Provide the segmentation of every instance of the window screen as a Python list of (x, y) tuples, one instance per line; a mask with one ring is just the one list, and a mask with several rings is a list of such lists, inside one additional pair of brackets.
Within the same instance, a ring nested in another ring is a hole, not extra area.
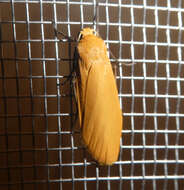
[(48, 190), (82, 189), (86, 190), (103, 189), (114, 190), (129, 189), (134, 190), (143, 189), (172, 189), (179, 190), (184, 188), (184, 52), (184, 4), (182, 0), (169, 1), (155, 0), (138, 0), (98, 1), (99, 12), (98, 19), (98, 25), (99, 33), (114, 56), (110, 60), (117, 65), (117, 72), (116, 79), (124, 121), (123, 126), (119, 159), (111, 166), (98, 166), (92, 158), (81, 141), (81, 134), (74, 126), (74, 119), (76, 112), (75, 104), (70, 82), (62, 86), (60, 84), (70, 74), (75, 44), (61, 41), (54, 33), (53, 24), (61, 31), (68, 36), (76, 37), (83, 27), (92, 27), (96, 4), (95, 0), (68, 0), (64, 1), (52, 0), (1, 0), (0, 5), (0, 134), (0, 189), (6, 190), (41, 189)]

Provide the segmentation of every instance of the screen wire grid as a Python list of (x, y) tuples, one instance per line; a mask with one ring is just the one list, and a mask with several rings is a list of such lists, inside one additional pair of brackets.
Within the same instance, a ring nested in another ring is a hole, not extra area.
[[(172, 189), (179, 190), (184, 188), (184, 71), (184, 57), (183, 53), (184, 43), (184, 4), (182, 0), (171, 1), (121, 0), (116, 1), (108, 0), (99, 2), (99, 34), (104, 40), (108, 47), (119, 61), (117, 76), (116, 76), (120, 102), (124, 119), (119, 160), (112, 166), (97, 166), (82, 144), (80, 133), (72, 132), (74, 116), (76, 112), (72, 94), (72, 90), (69, 82), (64, 86), (59, 85), (70, 74), (74, 49), (76, 44), (63, 43), (54, 35), (53, 20), (58, 30), (76, 38), (82, 27), (92, 26), (95, 9), (96, 1), (92, 0), (87, 1), (25, 0), (0, 0), (0, 7), (0, 125), (0, 189), (83, 189), (136, 189)], [(129, 66), (120, 63), (128, 63), (133, 65)]]

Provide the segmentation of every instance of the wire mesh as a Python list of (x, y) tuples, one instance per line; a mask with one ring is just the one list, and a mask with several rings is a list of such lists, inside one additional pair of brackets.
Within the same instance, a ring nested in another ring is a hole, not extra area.
[[(119, 160), (111, 166), (97, 166), (94, 161), (81, 143), (80, 133), (72, 131), (75, 110), (72, 99), (72, 90), (69, 84), (61, 87), (60, 83), (67, 77), (71, 70), (72, 55), (75, 45), (61, 42), (54, 34), (52, 22), (54, 21), (58, 29), (68, 35), (76, 37), (81, 28), (92, 25), (96, 2), (95, 0), (81, 1), (33, 0), (0, 0), (1, 17), (0, 30), (0, 134), (0, 189), (76, 189), (138, 189), (184, 189), (184, 136), (184, 57), (183, 53), (184, 43), (184, 4), (182, 0), (171, 1), (121, 0), (115, 2), (111, 0), (99, 1), (99, 33), (119, 62), (117, 77), (118, 91), (124, 119)], [(130, 66), (126, 66), (120, 63), (134, 63)]]

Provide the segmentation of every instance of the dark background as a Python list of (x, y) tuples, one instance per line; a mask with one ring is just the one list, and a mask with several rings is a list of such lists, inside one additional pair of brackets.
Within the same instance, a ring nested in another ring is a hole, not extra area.
[[(165, 1), (149, 1), (144, 5), (143, 1), (121, 1), (121, 15), (118, 2), (110, 1), (106, 4), (99, 4), (99, 33), (106, 42), (112, 53), (124, 63), (135, 63), (130, 66), (118, 65), (117, 81), (120, 98), (122, 105), (124, 121), (122, 135), (122, 145), (119, 159), (112, 167), (102, 166), (97, 166), (82, 144), (80, 133), (71, 133), (73, 115), (75, 108), (71, 95), (71, 89), (69, 83), (64, 86), (56, 85), (63, 81), (63, 76), (69, 75), (72, 55), (76, 44), (72, 43), (70, 48), (68, 43), (63, 43), (55, 37), (52, 24), (53, 19), (57, 22), (58, 30), (76, 38), (82, 27), (91, 26), (94, 13), (94, 6), (93, 1), (84, 1), (80, 6), (79, 1), (67, 2), (61, 1), (54, 4), (54, 1), (5, 1), (0, 2), (1, 22), (1, 53), (0, 76), (0, 189), (4, 190), (33, 189), (121, 189), (183, 189), (184, 167), (184, 105), (184, 61), (183, 48), (184, 36), (183, 29), (184, 11), (178, 7), (184, 7), (183, 3), (179, 5), (180, 1), (173, 1), (169, 4)], [(122, 42), (120, 42), (119, 30), (121, 26)], [(122, 51), (120, 56), (119, 50), (121, 46)]]

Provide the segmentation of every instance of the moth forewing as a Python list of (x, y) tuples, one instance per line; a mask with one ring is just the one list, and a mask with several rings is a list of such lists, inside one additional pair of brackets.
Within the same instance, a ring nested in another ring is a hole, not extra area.
[(94, 30), (89, 28), (84, 28), (80, 33), (80, 39), (77, 48), (79, 56), (80, 57), (78, 61), (79, 72), (76, 76), (76, 92), (79, 114), (79, 118), (82, 131), (82, 135), (84, 142), (92, 156), (96, 160), (101, 164), (110, 165), (118, 159), (122, 126), (122, 114), (118, 97), (118, 93), (114, 76), (108, 54), (106, 46), (104, 42), (100, 37), (95, 35)]

